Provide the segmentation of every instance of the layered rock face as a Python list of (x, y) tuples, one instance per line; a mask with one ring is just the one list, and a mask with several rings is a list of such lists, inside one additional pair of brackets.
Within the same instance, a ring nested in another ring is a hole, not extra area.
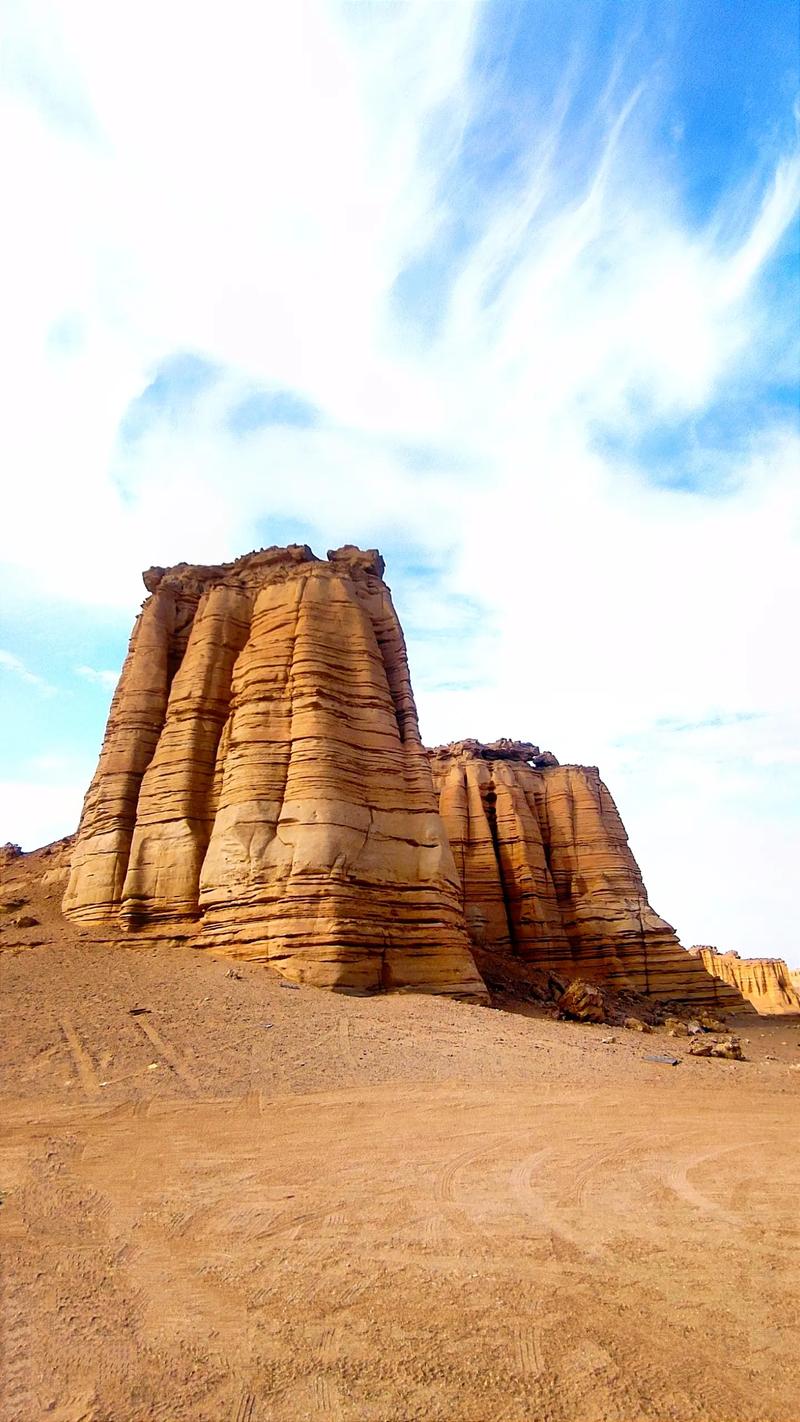
[(429, 752), (441, 811), (460, 878), (468, 932), (476, 949), (524, 960), (566, 978), (585, 978), (663, 998), (738, 1010), (745, 1006), (739, 991), (707, 973), (702, 963), (681, 947), (672, 928), (650, 907), (643, 882), (613, 799), (594, 768), (559, 764), (532, 744), (503, 741), (487, 745), (465, 740)]
[(697, 945), (689, 951), (697, 956), (709, 973), (735, 988), (763, 1015), (786, 1014), (800, 1014), (800, 994), (786, 963), (780, 959), (767, 958), (741, 959), (736, 952), (721, 953), (713, 946)]
[(257, 552), (226, 566), (152, 569), (144, 576), (148, 592), (113, 701), (99, 764), (85, 801), (63, 907), (69, 917), (88, 922), (116, 920), (129, 931), (170, 933), (199, 930), (198, 942), (238, 956), (269, 959), (287, 976), (324, 986), (365, 991), (414, 989), (479, 999), (487, 996), (468, 949), (453, 858), (436, 805), (428, 759), (421, 745), (402, 634), (377, 553), (344, 547), (318, 560), (305, 545)]
[(66, 915), (83, 923), (110, 923), (136, 935), (185, 939), (233, 956), (269, 960), (286, 976), (329, 988), (369, 992), (415, 989), (486, 1001), (487, 993), (471, 954), (488, 955), (663, 998), (737, 1009), (745, 1005), (737, 989), (680, 948), (673, 930), (652, 910), (613, 800), (593, 767), (564, 766), (530, 743), (465, 741), (427, 753), (421, 744), (404, 642), (378, 553), (345, 546), (318, 560), (306, 545), (255, 552), (227, 565), (154, 568), (143, 576), (148, 592), (114, 697), (98, 767), (86, 797), (63, 904)]

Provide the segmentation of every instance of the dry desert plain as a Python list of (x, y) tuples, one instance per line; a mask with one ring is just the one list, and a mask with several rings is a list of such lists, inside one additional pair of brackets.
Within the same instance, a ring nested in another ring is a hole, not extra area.
[[(2, 1080), (3, 1422), (297, 1422), (301, 1419), (395, 1422), (794, 1422), (800, 1417), (797, 1106), (800, 1089), (800, 1018), (739, 1018), (745, 1063), (690, 1058), (687, 1040), (560, 1022), (524, 1004), (500, 1010), (411, 995), (361, 998), (290, 986), (260, 963), (235, 964), (186, 948), (107, 946), (60, 918), (57, 892), (37, 889), (47, 859), (29, 855), (26, 905), (37, 926), (2, 929)], [(674, 1053), (676, 1068), (646, 1060), (653, 1053)]]

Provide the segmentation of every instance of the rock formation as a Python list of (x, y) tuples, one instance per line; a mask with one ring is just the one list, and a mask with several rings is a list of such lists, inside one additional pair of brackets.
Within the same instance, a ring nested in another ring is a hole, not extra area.
[(467, 929), (476, 950), (524, 960), (565, 977), (601, 981), (668, 1000), (742, 1009), (740, 993), (712, 978), (680, 945), (672, 928), (652, 910), (619, 813), (596, 768), (557, 764), (553, 756), (528, 743), (462, 741), (430, 751), (434, 780), (439, 790), (441, 812), (460, 876)]
[(453, 860), (436, 806), (428, 760), (420, 741), (404, 643), (378, 554), (345, 547), (319, 561), (304, 545), (260, 552), (219, 567), (177, 566), (144, 574), (150, 596), (143, 606), (113, 702), (97, 771), (85, 800), (63, 907), (71, 918), (88, 922), (115, 919), (128, 931), (169, 933), (201, 927), (196, 943), (245, 957), (269, 959), (287, 976), (334, 988), (369, 991), (411, 989), (485, 1000), (486, 993), (469, 952)]
[(736, 952), (720, 953), (714, 946), (696, 945), (690, 950), (703, 964), (708, 973), (734, 987), (763, 1015), (786, 1014), (800, 1014), (800, 996), (787, 965), (782, 959), (770, 958), (741, 959)]
[(614, 802), (593, 768), (563, 765), (530, 743), (465, 741), (427, 753), (421, 744), (404, 643), (378, 553), (345, 546), (318, 560), (306, 545), (255, 552), (226, 565), (152, 568), (143, 576), (148, 592), (111, 707), (99, 764), (85, 801), (63, 904), (71, 919), (180, 940), (235, 956), (269, 960), (285, 976), (344, 991), (418, 990), (486, 1001), (487, 993), (469, 948), (491, 964), (502, 958), (568, 979), (579, 977), (664, 998), (742, 1008), (741, 995), (680, 948), (672, 929), (651, 908)]

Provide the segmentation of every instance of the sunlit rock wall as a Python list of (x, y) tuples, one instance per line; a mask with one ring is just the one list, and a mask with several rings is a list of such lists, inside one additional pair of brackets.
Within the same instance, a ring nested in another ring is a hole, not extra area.
[(130, 932), (167, 934), (199, 923), (197, 942), (238, 956), (269, 959), (287, 976), (330, 987), (368, 991), (411, 989), (484, 999), (486, 993), (469, 952), (452, 854), (438, 813), (427, 756), (421, 746), (404, 642), (377, 552), (345, 547), (317, 560), (306, 546), (251, 554), (227, 566), (154, 569), (144, 576), (150, 595), (137, 622), (112, 707), (97, 771), (86, 798), (64, 901), (67, 915), (88, 922), (115, 920)]
[(551, 969), (565, 978), (582, 977), (664, 998), (737, 1009), (745, 1006), (739, 992), (709, 975), (700, 961), (681, 947), (673, 930), (652, 908), (615, 804), (595, 767), (559, 766), (551, 755), (530, 744), (502, 741), (489, 745), (467, 740), (429, 752), (440, 806), (461, 881), (465, 919), (474, 946), (527, 961), (534, 967)]
[(782, 959), (768, 958), (742, 959), (734, 952), (722, 953), (712, 946), (697, 945), (690, 950), (699, 957), (707, 971), (735, 988), (763, 1015), (786, 1014), (800, 1014), (800, 994), (786, 963)]

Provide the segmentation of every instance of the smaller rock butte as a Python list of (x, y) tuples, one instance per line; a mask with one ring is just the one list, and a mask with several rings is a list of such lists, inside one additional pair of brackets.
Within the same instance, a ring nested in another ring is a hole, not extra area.
[(421, 743), (403, 636), (377, 551), (345, 546), (319, 560), (305, 544), (257, 551), (228, 564), (152, 568), (143, 575), (148, 592), (112, 703), (99, 763), (85, 801), (62, 907), (78, 922), (115, 924), (130, 933), (181, 939), (237, 957), (269, 960), (286, 977), (332, 988), (367, 992), (417, 990), (483, 1001), (488, 997), (470, 948), (569, 977), (580, 976), (674, 1001), (741, 1009), (742, 995), (680, 947), (673, 930), (652, 909), (613, 800), (594, 767), (563, 766), (532, 743), (464, 741), (426, 752)]
[(554, 756), (529, 743), (504, 740), (489, 745), (465, 740), (429, 751), (440, 808), (462, 887), (464, 913), (471, 941), (479, 949), (549, 969), (565, 979), (579, 978), (606, 982), (616, 989), (630, 989), (668, 1001), (740, 1010), (745, 1006), (737, 989), (714, 978), (681, 946), (673, 929), (650, 907), (640, 871), (613, 799), (595, 767), (559, 765)]
[(715, 947), (708, 945), (695, 945), (688, 951), (698, 957), (708, 973), (734, 987), (763, 1015), (788, 1014), (800, 1014), (800, 984), (793, 981), (797, 975), (792, 974), (784, 960), (777, 958), (763, 958), (743, 959), (735, 952), (722, 953)]

